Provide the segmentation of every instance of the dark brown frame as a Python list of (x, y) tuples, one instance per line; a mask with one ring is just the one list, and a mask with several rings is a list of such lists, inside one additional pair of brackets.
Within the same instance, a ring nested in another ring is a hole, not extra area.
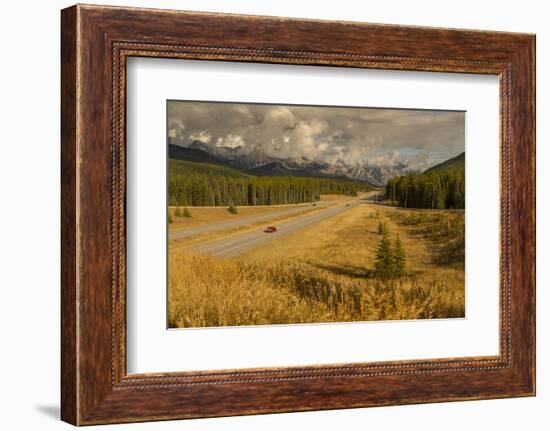
[[(62, 151), (62, 236), (61, 419), (76, 425), (328, 409), (525, 396), (535, 395), (535, 35), (276, 18), (78, 5), (62, 11), (61, 43), (62, 51)], [(499, 356), (301, 367), (127, 375), (125, 365), (125, 63), (128, 56), (138, 56), (193, 59), (492, 74), (500, 76), (501, 134), (501, 341)]]

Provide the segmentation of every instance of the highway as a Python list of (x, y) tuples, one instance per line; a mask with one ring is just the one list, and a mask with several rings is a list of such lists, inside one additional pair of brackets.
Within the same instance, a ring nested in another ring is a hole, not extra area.
[[(361, 204), (361, 199), (355, 199), (337, 206), (332, 207), (282, 223), (277, 223), (273, 224), (277, 227), (277, 232), (273, 233), (264, 233), (264, 227), (227, 238), (218, 240), (195, 246), (192, 251), (201, 254), (207, 254), (222, 257), (230, 257), (238, 255), (261, 245), (282, 237), (305, 227), (337, 215), (353, 208)], [(270, 219), (274, 216), (270, 214)]]
[[(305, 204), (297, 207), (295, 206), (278, 211), (269, 213), (239, 218), (232, 220), (200, 226), (193, 228), (173, 231), (169, 233), (169, 240), (176, 240), (192, 236), (203, 233), (207, 233), (226, 229), (239, 226), (246, 224), (250, 224), (273, 219), (280, 217), (296, 215), (302, 212), (308, 211), (312, 209), (312, 204)], [(334, 202), (328, 201), (314, 203), (317, 207), (322, 208), (330, 205)]]

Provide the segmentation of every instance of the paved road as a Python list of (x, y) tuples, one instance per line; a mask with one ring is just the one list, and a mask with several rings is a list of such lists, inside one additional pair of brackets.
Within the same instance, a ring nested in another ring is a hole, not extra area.
[[(173, 231), (169, 233), (169, 240), (173, 240), (180, 239), (207, 232), (212, 232), (239, 226), (245, 224), (250, 224), (284, 216), (290, 216), (313, 209), (311, 204), (306, 205), (301, 205), (298, 207), (293, 206), (279, 211), (244, 217), (238, 217), (232, 220), (200, 226), (193, 228)], [(326, 201), (322, 202), (316, 202), (316, 206), (322, 208), (334, 203), (330, 201)]]
[(343, 204), (316, 212), (310, 215), (306, 215), (297, 219), (278, 224), (276, 224), (278, 231), (275, 233), (265, 233), (263, 228), (232, 237), (211, 242), (193, 247), (194, 251), (201, 254), (207, 254), (222, 257), (228, 257), (235, 256), (263, 244), (279, 238), (290, 233), (339, 214), (361, 204), (360, 198), (349, 202), (349, 206)]

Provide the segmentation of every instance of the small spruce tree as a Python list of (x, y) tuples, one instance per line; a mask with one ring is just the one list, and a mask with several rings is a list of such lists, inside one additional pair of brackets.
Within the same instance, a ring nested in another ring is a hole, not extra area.
[(180, 208), (178, 205), (175, 210), (174, 215), (176, 217), (182, 217), (182, 213)]
[(393, 270), (393, 255), (390, 242), (387, 234), (383, 234), (382, 238), (379, 243), (377, 248), (375, 260), (375, 265), (376, 275), (381, 278), (388, 278), (392, 276)]
[(399, 235), (397, 235), (393, 246), (393, 261), (394, 277), (401, 277), (405, 274), (406, 262), (406, 255), (402, 246)]
[(172, 216), (169, 210), (168, 209), (167, 216), (168, 222), (170, 225), (173, 221)]
[(188, 207), (185, 207), (183, 211), (183, 216), (186, 217), (190, 217), (192, 216), (190, 210), (189, 211)]

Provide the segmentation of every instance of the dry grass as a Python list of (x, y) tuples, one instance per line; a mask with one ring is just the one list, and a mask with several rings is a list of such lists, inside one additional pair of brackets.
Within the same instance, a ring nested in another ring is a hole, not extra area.
[[(169, 322), (171, 327), (192, 327), (384, 320), (464, 317), (464, 278), (463, 259), (455, 259), (443, 265), (438, 257), (448, 239), (438, 235), (434, 226), (441, 226), (447, 215), (437, 216), (433, 214), (417, 223), (409, 223), (408, 212), (397, 209), (365, 204), (282, 238), (238, 258), (228, 259), (194, 255), (184, 250), (171, 250), (169, 261)], [(378, 280), (373, 274), (375, 249), (380, 238), (376, 230), (380, 221), (387, 222), (391, 237), (399, 233), (407, 255), (407, 276), (398, 280)]]
[(464, 290), (458, 286), (451, 287), (444, 281), (421, 283), (413, 277), (396, 280), (383, 281), (371, 278), (353, 278), (289, 259), (248, 262), (240, 260), (225, 260), (207, 256), (200, 256), (182, 252), (174, 255), (170, 261), (169, 282), (171, 287), (169, 293), (169, 327), (195, 327), (357, 321), (462, 317), (464, 313)]
[[(172, 231), (191, 228), (199, 226), (244, 218), (250, 216), (269, 214), (278, 212), (286, 208), (280, 206), (268, 207), (264, 207), (256, 206), (254, 207), (238, 207), (238, 214), (231, 214), (226, 207), (188, 207), (192, 217), (177, 217), (174, 215), (175, 207), (170, 207), (170, 211), (172, 215), (174, 222), (169, 225), (169, 231)], [(308, 204), (295, 206), (310, 206)], [(182, 212), (184, 207), (180, 207)]]

